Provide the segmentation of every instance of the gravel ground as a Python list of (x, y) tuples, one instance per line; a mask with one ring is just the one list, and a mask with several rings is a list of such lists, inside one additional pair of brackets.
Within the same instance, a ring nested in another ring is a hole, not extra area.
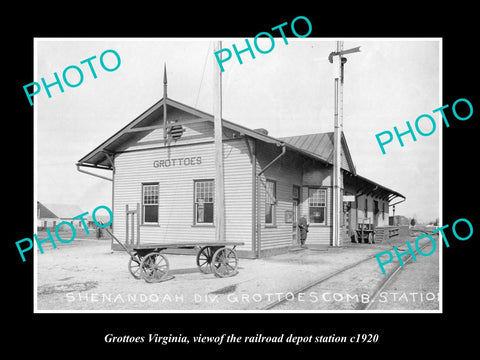
[[(371, 308), (371, 310), (439, 310), (439, 263), (438, 238), (437, 236), (436, 247), (437, 251), (427, 257), (417, 256), (417, 261), (408, 263), (392, 280), (382, 291), (379, 295), (377, 301)], [(433, 249), (430, 245), (423, 249), (423, 253), (428, 253)]]
[[(37, 289), (36, 300), (37, 310), (41, 312), (60, 311), (89, 311), (93, 312), (120, 311), (134, 312), (165, 311), (223, 311), (258, 310), (287, 293), (300, 288), (312, 281), (347, 265), (391, 248), (393, 244), (405, 244), (405, 238), (398, 237), (389, 244), (350, 244), (343, 248), (332, 248), (322, 251), (310, 249), (288, 253), (263, 259), (240, 259), (239, 272), (236, 276), (228, 278), (219, 278), (211, 274), (199, 273), (195, 263), (195, 257), (190, 255), (167, 255), (173, 279), (159, 283), (147, 283), (142, 280), (135, 280), (129, 273), (127, 267), (129, 255), (124, 252), (112, 252), (109, 240), (76, 239), (68, 244), (61, 244), (55, 249), (44, 247), (44, 254), (36, 253), (37, 273), (36, 285)], [(360, 271), (356, 278), (345, 281), (358, 281), (363, 278)]]

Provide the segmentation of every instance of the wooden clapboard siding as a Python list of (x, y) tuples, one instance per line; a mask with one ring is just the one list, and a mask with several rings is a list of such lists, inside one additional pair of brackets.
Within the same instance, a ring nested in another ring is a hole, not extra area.
[(273, 180), (276, 184), (276, 197), (275, 220), (273, 225), (265, 225), (265, 188), (261, 179), (261, 186), (260, 184), (261, 194), (260, 208), (261, 212), (262, 228), (261, 241), (262, 239), (261, 249), (266, 250), (270, 248), (277, 247), (288, 246), (292, 244), (292, 223), (285, 223), (285, 211), (292, 210), (292, 182), (284, 178), (275, 179), (267, 174), (267, 176), (263, 179)]
[(224, 141), (224, 166), (225, 216), (226, 229), (225, 236), (226, 241), (236, 241), (245, 242), (244, 246), (237, 248), (249, 251), (252, 250), (252, 175), (252, 166), (248, 149), (244, 139)]
[[(196, 144), (203, 142), (213, 141), (213, 123), (207, 119), (203, 119), (182, 110), (167, 106), (168, 112), (167, 118), (171, 121), (177, 120), (180, 124), (184, 121), (188, 121), (188, 124), (183, 125), (184, 131), (181, 137), (177, 140), (172, 140), (168, 146)], [(158, 128), (146, 134), (142, 137), (129, 145), (128, 150), (148, 149), (154, 147), (164, 147), (163, 128)], [(223, 130), (223, 136), (224, 140), (231, 138), (234, 131), (225, 127)], [(162, 114), (153, 125), (160, 126), (163, 124), (163, 111)], [(145, 125), (139, 124), (140, 125), (132, 128), (134, 129)]]
[[(142, 183), (159, 182), (159, 223), (154, 225), (140, 225), (140, 242), (166, 242), (176, 241), (181, 242), (212, 241), (215, 237), (215, 228), (210, 225), (194, 225), (194, 180), (215, 179), (214, 160), (214, 144), (209, 142), (182, 146), (176, 146), (138, 151), (128, 151), (117, 155), (115, 159), (114, 205), (115, 235), (125, 242), (125, 205), (128, 204), (131, 209), (142, 203)], [(248, 152), (244, 140), (224, 141), (225, 166), (226, 224), (226, 241), (242, 241), (246, 244), (238, 249), (251, 250), (251, 166)], [(158, 160), (182, 158), (201, 158), (201, 164), (164, 167), (154, 167), (153, 162)]]
[[(378, 198), (365, 195), (360, 195), (357, 200), (358, 212), (358, 221), (362, 222), (365, 217), (370, 219), (373, 225), (374, 213), (374, 200), (378, 201), (379, 212), (378, 217), (378, 226), (388, 226), (389, 210), (388, 203), (387, 201), (378, 199)], [(368, 204), (367, 214), (365, 214), (365, 198), (367, 198), (367, 206)], [(382, 204), (385, 204), (385, 213), (382, 219)]]
[[(332, 217), (333, 213), (332, 206), (332, 188), (328, 187), (320, 186), (322, 188), (326, 189), (326, 205), (327, 209), (326, 214), (326, 225), (310, 224), (309, 231), (307, 238), (307, 243), (310, 245), (331, 245), (332, 231)], [(309, 186), (303, 186), (302, 189), (302, 213), (307, 219), (309, 222), (309, 213), (308, 190)], [(319, 187), (319, 185), (310, 184), (311, 187)]]
[(341, 154), (341, 167), (342, 169), (346, 169), (351, 172), (355, 171), (350, 167), (350, 166), (346, 158), (343, 147), (342, 149)]
[[(371, 200), (368, 196), (364, 195), (362, 195), (357, 198), (358, 206), (358, 223), (362, 223), (364, 219), (370, 219), (370, 221), (373, 221), (373, 204)], [(367, 212), (365, 212), (365, 199), (367, 199)], [(364, 221), (368, 222), (367, 220)]]
[(320, 186), (327, 187), (332, 186), (332, 167), (316, 166), (310, 166), (309, 168), (305, 168), (303, 172), (303, 184), (306, 186)]
[[(384, 200), (383, 199), (380, 203), (380, 208), (381, 214), (379, 222), (380, 225), (378, 226), (389, 226), (389, 203)], [(384, 206), (382, 209), (382, 204), (384, 204)]]
[[(214, 158), (213, 116), (168, 98), (163, 98), (80, 160), (77, 165), (107, 169), (112, 169), (110, 155), (114, 154), (115, 167), (113, 177), (113, 191), (114, 231), (121, 240), (126, 241), (126, 224), (125, 205), (133, 209), (142, 201), (142, 183), (152, 182), (159, 183), (159, 223), (154, 225), (142, 225), (140, 229), (141, 242), (182, 241), (212, 241), (216, 229), (212, 226), (194, 225), (194, 180), (215, 179)], [(292, 210), (292, 186), (299, 186), (301, 190), (299, 215), (308, 217), (308, 187), (320, 187), (326, 189), (326, 223), (321, 225), (311, 224), (307, 242), (311, 245), (331, 245), (332, 227), (332, 145), (333, 133), (303, 135), (276, 139), (261, 132), (224, 120), (223, 134), (225, 162), (225, 209), (226, 241), (244, 241), (243, 251), (280, 249), (293, 245), (292, 224), (285, 221), (286, 212)], [(389, 194), (403, 196), (356, 174), (346, 141), (342, 133), (342, 167), (346, 171), (341, 173), (340, 188), (353, 194), (364, 192), (378, 196)], [(275, 221), (273, 226), (265, 226), (265, 189), (263, 185), (267, 179), (275, 181), (276, 191)], [(163, 120), (165, 103), (168, 122), (182, 124), (185, 130), (179, 139), (164, 143)], [(365, 216), (373, 218), (373, 199), (368, 196), (369, 210), (363, 215), (363, 200), (361, 196), (351, 211), (352, 226)], [(165, 161), (182, 158), (201, 159), (198, 165), (166, 165)], [(379, 200), (378, 226), (388, 225), (388, 202), (383, 219), (381, 210), (384, 201)], [(257, 180), (256, 175), (284, 150), (285, 154)], [(254, 142), (248, 147), (246, 138)]]
[[(193, 221), (193, 179), (202, 179), (213, 178), (214, 171), (213, 164), (211, 160), (213, 152), (208, 145), (199, 146), (195, 147), (194, 153), (190, 148), (183, 147), (123, 153), (118, 155), (115, 160), (116, 171), (115, 176), (115, 190), (114, 217), (116, 221), (115, 229), (120, 238), (125, 238), (125, 205), (128, 204), (132, 208), (142, 201), (142, 183), (153, 182), (159, 182), (159, 225), (140, 225), (140, 236), (141, 242), (153, 242), (172, 241), (174, 236), (178, 241), (211, 240), (212, 229), (203, 228), (196, 230), (194, 236), (191, 228)], [(191, 157), (202, 158), (200, 165), (167, 167), (155, 168), (153, 162), (160, 159)]]
[[(212, 126), (211, 122), (205, 121), (199, 121), (198, 123), (188, 124), (188, 126), (184, 126), (185, 130), (181, 138), (176, 141), (172, 140), (170, 144), (171, 147), (181, 145), (195, 144), (200, 142), (213, 141), (212, 130)], [(163, 129), (156, 129), (143, 137), (134, 144), (133, 144), (127, 149), (130, 150), (147, 149), (153, 147), (164, 147)], [(190, 118), (185, 118), (185, 120), (190, 120)]]
[(305, 168), (303, 173), (302, 202), (302, 215), (306, 216), (308, 222), (309, 220), (308, 187), (319, 187), (326, 190), (327, 199), (326, 225), (313, 224), (310, 224), (309, 231), (307, 238), (307, 243), (310, 245), (331, 245), (332, 233), (332, 217), (333, 213), (332, 200), (332, 167), (330, 166), (325, 167), (324, 165), (317, 164)]
[[(285, 223), (285, 210), (292, 210), (292, 193), (293, 185), (301, 186), (300, 215), (308, 217), (308, 187), (320, 187), (327, 190), (327, 202), (326, 225), (311, 225), (306, 242), (311, 245), (330, 245), (332, 233), (332, 201), (331, 178), (331, 167), (326, 167), (320, 164), (311, 163), (304, 167), (302, 159), (297, 155), (288, 153), (281, 158), (264, 173), (259, 180), (259, 207), (261, 228), (261, 249), (265, 250), (293, 245), (292, 234), (292, 223)], [(268, 179), (276, 182), (277, 201), (274, 227), (265, 225), (265, 181)], [(280, 148), (271, 145), (261, 144), (257, 148), (257, 173), (280, 153)]]
[[(261, 235), (261, 250), (267, 250), (275, 248), (291, 246), (293, 244), (292, 231), (292, 223), (285, 222), (285, 211), (292, 211), (292, 193), (294, 185), (301, 186), (302, 182), (302, 169), (297, 155), (287, 153), (259, 177), (259, 208), (256, 208), (259, 212)], [(274, 181), (276, 185), (276, 195), (275, 220), (273, 225), (265, 225), (265, 200), (266, 198), (265, 185), (266, 180)], [(263, 144), (257, 145), (257, 174), (282, 151), (279, 147)]]

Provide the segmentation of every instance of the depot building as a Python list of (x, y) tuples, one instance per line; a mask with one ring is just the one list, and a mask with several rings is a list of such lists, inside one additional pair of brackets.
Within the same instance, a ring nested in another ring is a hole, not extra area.
[[(215, 240), (215, 169), (214, 116), (174, 100), (166, 96), (78, 161), (77, 167), (80, 171), (94, 175), (88, 168), (111, 170), (112, 176), (99, 176), (112, 181), (113, 234), (121, 241), (127, 244), (173, 242), (190, 243)], [(283, 138), (271, 137), (265, 129), (249, 129), (237, 123), (223, 120), (223, 137), (225, 212), (225, 240), (243, 242), (244, 246), (236, 247), (240, 257), (257, 258), (288, 251), (299, 246), (298, 220), (304, 215), (310, 225), (306, 244), (311, 248), (332, 246), (332, 203), (333, 133), (321, 133)], [(357, 174), (343, 133), (341, 139), (341, 194), (344, 200), (340, 216), (341, 243), (352, 242), (359, 224), (367, 222), (376, 228), (378, 242), (388, 228), (389, 208), (395, 198), (405, 199), (403, 195)], [(119, 245), (112, 242), (112, 249)]]

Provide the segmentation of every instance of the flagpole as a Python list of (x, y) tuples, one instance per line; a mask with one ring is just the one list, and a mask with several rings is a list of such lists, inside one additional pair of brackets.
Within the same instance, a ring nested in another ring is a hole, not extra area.
[[(215, 57), (213, 57), (213, 65), (214, 69), (213, 73), (214, 99), (214, 134), (215, 156), (215, 203), (216, 207), (215, 212), (215, 241), (220, 242), (225, 241), (225, 207), (224, 184), (223, 144), (222, 139), (222, 72)], [(214, 45), (214, 53), (220, 51), (222, 47), (221, 41), (216, 41)]]

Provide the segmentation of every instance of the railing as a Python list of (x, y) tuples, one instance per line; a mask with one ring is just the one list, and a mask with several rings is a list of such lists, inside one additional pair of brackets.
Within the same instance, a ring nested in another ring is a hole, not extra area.
[(375, 239), (379, 241), (386, 240), (399, 235), (399, 227), (393, 226), (386, 226), (384, 227), (376, 227), (375, 230)]
[(397, 227), (391, 227), (393, 228), (388, 228), (389, 232), (389, 238), (393, 237), (394, 236), (398, 236), (399, 234), (399, 228)]
[[(128, 203), (126, 206), (126, 239), (125, 243), (132, 245), (135, 243), (138, 245), (140, 241), (140, 226), (139, 228), (140, 220), (140, 215), (139, 208), (140, 210), (140, 205), (138, 202), (135, 210), (129, 209)], [(129, 232), (129, 227), (130, 229), (130, 235)]]

